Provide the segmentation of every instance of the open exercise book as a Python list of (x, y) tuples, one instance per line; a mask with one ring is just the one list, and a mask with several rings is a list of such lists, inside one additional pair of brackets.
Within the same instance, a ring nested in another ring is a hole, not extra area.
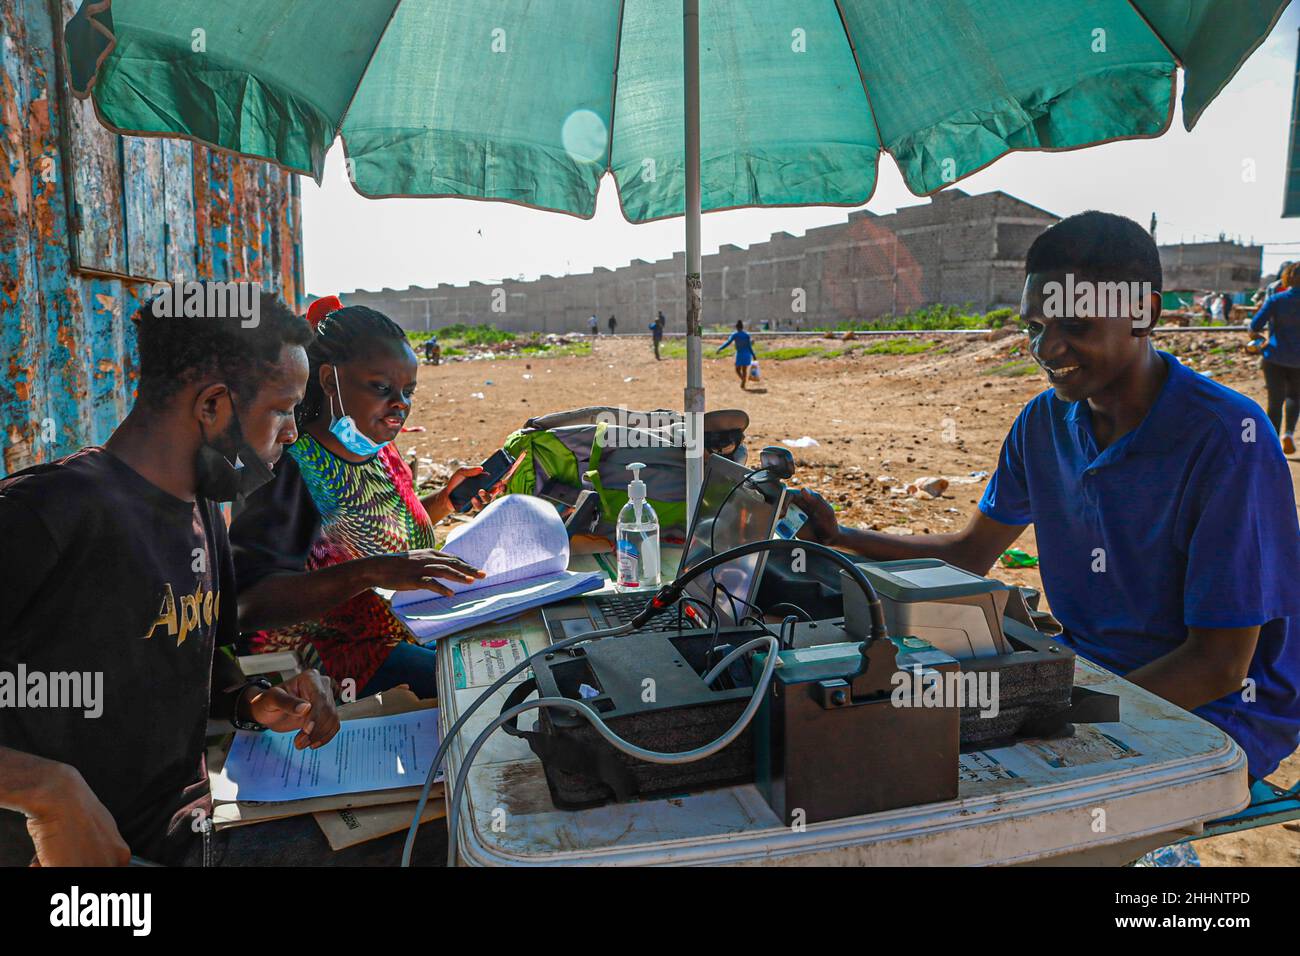
[(606, 579), (600, 572), (568, 572), (569, 542), (563, 521), (550, 503), (530, 495), (512, 494), (496, 499), (473, 520), (452, 532), (442, 550), (485, 572), (485, 577), (469, 585), (439, 579), (455, 593), (448, 598), (426, 590), (398, 592), (380, 591), (422, 644), (483, 624), (514, 616), (526, 610), (602, 587)]

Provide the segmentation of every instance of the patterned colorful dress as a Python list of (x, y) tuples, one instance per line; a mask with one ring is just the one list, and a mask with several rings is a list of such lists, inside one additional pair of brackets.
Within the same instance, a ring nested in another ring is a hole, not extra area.
[[(319, 516), (319, 524), (307, 555), (305, 569), (309, 571), (364, 557), (434, 547), (434, 527), (415, 490), (409, 469), (391, 442), (366, 462), (352, 463), (337, 457), (306, 432), (287, 450)], [(312, 648), (319, 656), (325, 673), (339, 681), (354, 678), (357, 691), (366, 686), (395, 645), (414, 638), (382, 598), (367, 589), (316, 620), (260, 633), (249, 640), (249, 649), (255, 653)]]

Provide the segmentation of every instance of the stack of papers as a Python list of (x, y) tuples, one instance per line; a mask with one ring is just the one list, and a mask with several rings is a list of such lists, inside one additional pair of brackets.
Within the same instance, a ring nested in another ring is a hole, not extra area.
[[(411, 822), (426, 770), (438, 742), (436, 731), (438, 711), (404, 688), (395, 688), (362, 700), (342, 705), (337, 709), (343, 725), (340, 732), (371, 718), (428, 712), (433, 721), (414, 720), (395, 736), (390, 725), (388, 742), (401, 741), (391, 752), (395, 759), (381, 762), (393, 771), (383, 790), (347, 791), (327, 796), (293, 797), (298, 788), (290, 785), (293, 777), (321, 774), (320, 751), (324, 751), (326, 775), (330, 766), (337, 766), (342, 755), (330, 750), (334, 741), (317, 751), (318, 758), (298, 757), (291, 744), (293, 734), (276, 735), (289, 741), (289, 747), (272, 740), (260, 755), (256, 736), (240, 732), (230, 747), (236, 753), (234, 766), (226, 770), (227, 752), (208, 751), (209, 777), (214, 798), (213, 824), (219, 830), (312, 813), (333, 850), (339, 850), (407, 828)], [(438, 782), (431, 787), (430, 799), (421, 818), (423, 823), (445, 816), (444, 783)], [(420, 763), (420, 781), (411, 781), (401, 754), (412, 751)], [(268, 801), (254, 800), (245, 795), (255, 793), (276, 798)]]
[(390, 599), (393, 609), (422, 644), (483, 624), (504, 620), (530, 609), (601, 588), (606, 580), (600, 572), (568, 572), (569, 543), (564, 524), (552, 505), (536, 497), (516, 493), (496, 499), (472, 521), (454, 530), (442, 550), (485, 572), (485, 577), (471, 585), (441, 581), (455, 593), (448, 598), (429, 591), (379, 592)]

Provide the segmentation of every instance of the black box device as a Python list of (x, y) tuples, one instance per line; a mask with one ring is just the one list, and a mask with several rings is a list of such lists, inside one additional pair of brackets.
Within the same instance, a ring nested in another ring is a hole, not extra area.
[[(941, 694), (922, 704), (921, 687), (950, 685), (960, 669), (953, 658), (914, 638), (890, 638), (784, 650), (754, 727), (756, 784), (778, 817), (787, 825), (818, 822), (957, 798), (958, 791), (959, 711), (954, 701)], [(761, 668), (763, 655), (755, 655), (755, 676)]]
[[(1025, 736), (1047, 736), (1067, 730), (1074, 695), (1073, 680), (1075, 655), (1066, 645), (1037, 631), (1019, 588), (971, 574), (935, 558), (858, 564), (874, 586), (881, 601), (889, 634), (912, 635), (957, 658), (968, 686), (984, 698), (964, 701), (961, 717), (962, 747), (972, 749)], [(842, 581), (846, 632), (859, 641), (867, 636), (869, 618), (862, 592), (846, 578)]]

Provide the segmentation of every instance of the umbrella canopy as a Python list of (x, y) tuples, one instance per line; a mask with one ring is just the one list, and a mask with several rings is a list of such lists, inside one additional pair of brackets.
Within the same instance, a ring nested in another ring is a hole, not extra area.
[[(73, 89), (92, 94), (102, 122), (120, 132), (185, 136), (320, 178), (326, 150), (341, 135), (355, 189), (367, 196), (451, 196), (496, 199), (590, 218), (601, 175), (612, 172), (627, 219), (641, 222), (684, 213), (683, 22), (679, 4), (657, 0), (358, 0), (345, 3), (294, 0), (87, 0), (67, 31)], [(1189, 129), (1283, 11), (1287, 0), (924, 0), (702, 0), (700, 7), (701, 201), (704, 211), (747, 206), (866, 203), (874, 188), (881, 149), (892, 153), (910, 190), (922, 195), (942, 188), (1013, 150), (1074, 148), (1121, 138), (1158, 136), (1171, 122), (1177, 66), (1185, 67), (1184, 120)]]
[(819, 204), (862, 205), (874, 191), (880, 152), (889, 151), (915, 194), (935, 192), (1014, 150), (1066, 149), (1163, 133), (1172, 120), (1178, 66), (1185, 69), (1184, 120), (1188, 129), (1274, 25), (1289, 0), (681, 0), (348, 0), (223, 0), (86, 0), (65, 31), (73, 92), (92, 96), (101, 122), (122, 133), (183, 136), (321, 178), (326, 150), (341, 136), (353, 187), (366, 196), (462, 197), (504, 201), (591, 218), (601, 176), (613, 174), (624, 215), (633, 223), (686, 214), (687, 385), (683, 402), (688, 421), (687, 498), (693, 505), (701, 484), (700, 212), (738, 207)]

